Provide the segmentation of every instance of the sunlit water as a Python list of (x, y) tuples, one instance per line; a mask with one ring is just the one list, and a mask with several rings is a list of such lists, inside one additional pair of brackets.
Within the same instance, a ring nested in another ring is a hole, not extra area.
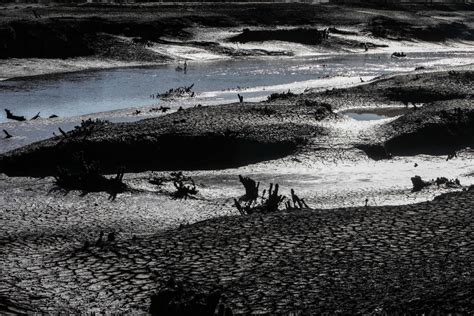
[[(10, 109), (17, 115), (23, 115), (29, 119), (40, 111), (42, 117), (48, 117), (53, 114), (63, 117), (67, 117), (134, 107), (149, 106), (160, 104), (161, 100), (150, 98), (152, 94), (162, 93), (172, 88), (194, 84), (194, 89), (199, 95), (195, 98), (179, 102), (181, 106), (189, 106), (197, 104), (236, 102), (238, 92), (247, 100), (262, 98), (273, 92), (286, 90), (301, 91), (310, 87), (327, 87), (347, 84), (381, 75), (404, 71), (410, 71), (420, 66), (429, 66), (449, 59), (458, 64), (474, 62), (474, 53), (458, 52), (443, 52), (441, 53), (411, 53), (405, 58), (391, 58), (389, 54), (348, 55), (288, 58), (272, 58), (228, 60), (201, 63), (197, 62), (189, 62), (187, 74), (175, 70), (176, 65), (167, 65), (144, 68), (125, 68), (50, 75), (38, 77), (0, 81), (0, 103), (2, 107)], [(0, 115), (0, 123), (7, 120), (4, 111)]]
[[(90, 113), (105, 112), (92, 115), (117, 121), (132, 121), (151, 115), (163, 115), (155, 113), (147, 114), (150, 107), (159, 106), (164, 102), (149, 96), (180, 86), (195, 84), (194, 89), (198, 94), (196, 98), (165, 103), (175, 110), (180, 106), (187, 107), (199, 104), (219, 104), (237, 101), (237, 93), (244, 95), (245, 100), (260, 100), (274, 92), (290, 91), (301, 92), (308, 88), (328, 88), (352, 85), (382, 75), (413, 70), (417, 67), (425, 67), (454, 64), (469, 64), (473, 62), (474, 53), (459, 52), (411, 53), (406, 58), (398, 59), (385, 54), (324, 56), (293, 58), (274, 58), (231, 60), (200, 63), (189, 61), (187, 74), (175, 71), (175, 65), (139, 68), (127, 68), (64, 74), (12, 80), (0, 82), (0, 104), (18, 115), (24, 115), (29, 118), (40, 111), (43, 118), (55, 113), (60, 119), (42, 119), (34, 121), (1, 123), (7, 121), (3, 112), (0, 117), (0, 128), (8, 129), (15, 137), (8, 140), (0, 139), (0, 153), (50, 136), (59, 127), (65, 130), (71, 129), (83, 118), (88, 118)], [(243, 194), (243, 189), (238, 181), (238, 174), (251, 176), (266, 186), (271, 182), (280, 183), (283, 193), (288, 194), (291, 187), (313, 207), (327, 207), (361, 205), (368, 199), (370, 205), (409, 203), (425, 200), (444, 191), (435, 187), (415, 194), (410, 192), (411, 185), (410, 177), (420, 175), (424, 180), (444, 176), (451, 178), (459, 177), (463, 185), (474, 184), (473, 152), (468, 150), (449, 162), (443, 157), (419, 156), (374, 162), (357, 150), (346, 150), (348, 143), (362, 132), (404, 113), (387, 114), (362, 110), (350, 110), (345, 113), (347, 119), (332, 124), (332, 132), (324, 139), (314, 139), (316, 148), (325, 147), (323, 151), (297, 153), (293, 156), (234, 169), (219, 171), (191, 172), (199, 184), (200, 197), (219, 203), (219, 208), (232, 209), (233, 198)], [(142, 114), (134, 115), (135, 108), (139, 108)]]

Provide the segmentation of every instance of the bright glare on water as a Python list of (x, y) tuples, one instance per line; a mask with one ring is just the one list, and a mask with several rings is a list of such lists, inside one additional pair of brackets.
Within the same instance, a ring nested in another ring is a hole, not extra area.
[[(199, 104), (237, 102), (236, 92), (243, 94), (246, 100), (262, 98), (276, 91), (301, 91), (307, 88), (321, 85), (327, 78), (350, 78), (358, 80), (403, 71), (411, 71), (420, 66), (438, 65), (442, 60), (445, 64), (447, 59), (455, 59), (457, 64), (472, 63), (474, 53), (458, 52), (443, 52), (441, 53), (411, 53), (405, 58), (390, 58), (390, 54), (357, 54), (330, 56), (287, 58), (268, 58), (229, 60), (199, 63), (189, 61), (187, 74), (175, 71), (176, 64), (141, 68), (124, 68), (50, 75), (38, 77), (0, 81), (0, 103), (2, 108), (8, 108), (16, 114), (31, 117), (40, 111), (43, 118), (55, 114), (62, 117), (67, 117), (134, 107), (155, 105), (162, 101), (153, 98), (149, 95), (165, 92), (169, 89), (194, 84), (194, 91), (198, 92), (198, 97), (181, 103), (184, 107)], [(1, 112), (0, 122), (6, 122), (5, 113)]]

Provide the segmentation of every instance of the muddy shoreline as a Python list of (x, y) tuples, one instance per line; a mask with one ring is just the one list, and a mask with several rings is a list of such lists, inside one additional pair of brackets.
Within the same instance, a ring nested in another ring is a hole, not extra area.
[[(474, 147), (474, 137), (472, 131), (474, 124), (474, 110), (472, 106), (472, 85), (474, 77), (472, 70), (438, 72), (398, 75), (385, 79), (380, 79), (357, 87), (316, 92), (309, 91), (300, 95), (286, 93), (272, 96), (268, 101), (257, 103), (246, 103), (192, 108), (167, 115), (131, 123), (101, 124), (76, 129), (66, 134), (26, 146), (0, 156), (0, 171), (10, 175), (52, 175), (58, 167), (76, 168), (74, 160), (69, 159), (75, 155), (84, 155), (88, 161), (98, 163), (103, 171), (112, 173), (120, 168), (127, 172), (151, 170), (189, 170), (229, 168), (286, 156), (297, 151), (304, 151), (311, 139), (319, 139), (330, 132), (318, 122), (337, 120), (339, 116), (334, 111), (350, 108), (359, 108), (372, 104), (377, 107), (392, 106), (406, 107), (408, 112), (394, 121), (380, 126), (368, 140), (363, 134), (351, 146), (361, 149), (372, 159), (388, 159), (394, 155), (401, 156), (421, 154), (446, 155), (466, 147)], [(28, 161), (36, 161), (33, 166)]]
[[(83, 6), (41, 6), (33, 8), (27, 6), (9, 7), (1, 11), (0, 35), (1, 59), (18, 58), (20, 62), (22, 58), (58, 59), (70, 63), (71, 71), (75, 68), (86, 69), (95, 67), (81, 64), (81, 58), (128, 64), (157, 64), (173, 62), (176, 58), (154, 48), (163, 44), (185, 46), (232, 58), (271, 56), (292, 56), (292, 51), (231, 47), (225, 44), (242, 35), (245, 28), (258, 32), (278, 28), (302, 29), (292, 37), (292, 41), (308, 43), (304, 28), (313, 28), (322, 32), (327, 29), (330, 36), (321, 42), (310, 41), (312, 47), (330, 52), (376, 51), (386, 44), (377, 44), (377, 39), (420, 41), (443, 43), (451, 40), (472, 42), (474, 38), (472, 20), (472, 5), (427, 7), (423, 6), (389, 7), (384, 9), (328, 5), (315, 6), (300, 4), (253, 4), (249, 6), (234, 5), (230, 8), (222, 5), (196, 6), (187, 6), (184, 14), (181, 6)], [(226, 39), (212, 40), (196, 40), (192, 30), (196, 28), (214, 28), (232, 31), (233, 35)], [(279, 37), (269, 32), (259, 37), (259, 41), (268, 41)], [(449, 23), (440, 17), (451, 17), (457, 22)], [(37, 73), (57, 72), (62, 69), (45, 71), (38, 68)], [(104, 65), (96, 68), (108, 67)]]

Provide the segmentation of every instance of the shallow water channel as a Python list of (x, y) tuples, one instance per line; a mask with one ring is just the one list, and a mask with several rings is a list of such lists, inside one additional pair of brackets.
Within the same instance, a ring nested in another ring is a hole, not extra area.
[[(134, 107), (151, 106), (164, 102), (150, 96), (181, 86), (188, 86), (194, 83), (193, 90), (197, 92), (197, 98), (179, 101), (179, 106), (190, 106), (199, 104), (238, 102), (236, 93), (243, 94), (246, 101), (264, 98), (273, 92), (290, 90), (299, 92), (311, 87), (330, 87), (356, 83), (381, 75), (413, 70), (417, 67), (429, 67), (433, 65), (456, 63), (465, 64), (474, 62), (474, 53), (464, 52), (424, 53), (411, 53), (405, 58), (391, 58), (389, 54), (372, 54), (328, 55), (300, 57), (241, 59), (207, 62), (189, 62), (187, 74), (175, 70), (176, 65), (111, 69), (49, 75), (0, 81), (0, 104), (14, 113), (30, 118), (40, 112), (41, 117), (48, 117), (53, 114), (63, 117), (67, 117)], [(7, 121), (4, 111), (0, 115), (0, 123)], [(178, 105), (171, 103), (171, 107)]]

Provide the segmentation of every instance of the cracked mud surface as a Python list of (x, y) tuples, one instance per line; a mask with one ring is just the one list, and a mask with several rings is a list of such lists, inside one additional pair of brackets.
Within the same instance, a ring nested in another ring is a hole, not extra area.
[[(432, 310), (473, 313), (473, 274), (474, 189), (468, 191), (448, 194), (432, 201), (413, 205), (282, 212), (260, 216), (226, 216), (163, 231), (159, 228), (177, 226), (169, 218), (159, 225), (162, 214), (146, 215), (136, 209), (120, 216), (124, 209), (113, 204), (93, 210), (84, 209), (73, 197), (74, 206), (58, 215), (54, 210), (35, 207), (35, 202), (14, 201), (3, 196), (2, 222), (7, 223), (0, 236), (2, 276), (0, 282), (1, 310), (8, 311), (70, 311), (144, 312), (148, 308), (151, 295), (160, 289), (171, 276), (187, 284), (208, 290), (220, 287), (235, 313), (285, 313), (293, 311), (341, 313), (365, 313), (409, 309), (421, 311)], [(107, 232), (121, 230), (114, 241), (95, 245), (99, 230)], [(91, 242), (90, 248), (82, 249), (85, 239)], [(80, 214), (81, 221), (72, 222)]]

